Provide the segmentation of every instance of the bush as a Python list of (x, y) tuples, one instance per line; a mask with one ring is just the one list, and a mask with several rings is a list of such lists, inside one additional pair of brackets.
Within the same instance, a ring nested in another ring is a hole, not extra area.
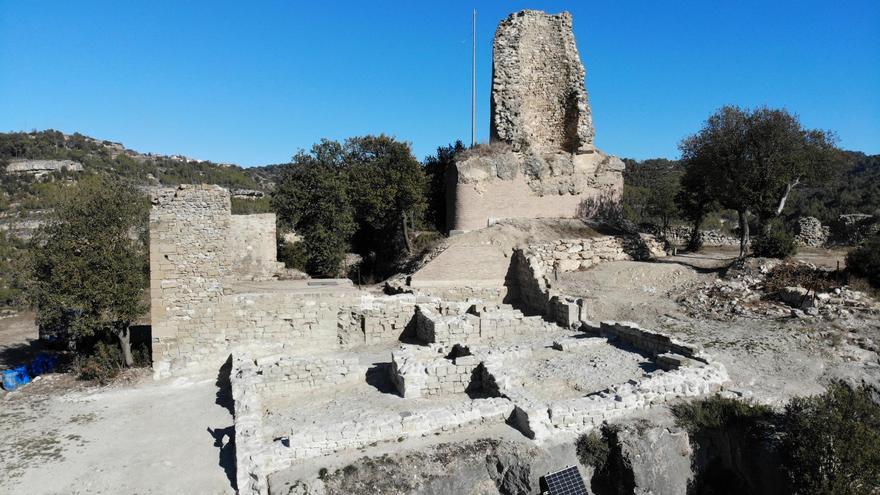
[(783, 263), (771, 269), (766, 278), (764, 290), (768, 293), (776, 293), (787, 287), (801, 287), (818, 292), (832, 289), (841, 285), (837, 279), (835, 272), (815, 268), (803, 263)]
[(722, 397), (717, 395), (707, 399), (674, 405), (672, 411), (676, 418), (677, 424), (692, 433), (707, 429), (722, 429), (734, 426), (745, 426), (756, 425), (759, 420), (766, 420), (771, 418), (773, 413), (771, 408), (761, 405), (755, 405), (742, 401)]
[(578, 458), (582, 465), (587, 466), (592, 466), (596, 472), (601, 471), (607, 462), (610, 451), (610, 447), (607, 440), (595, 431), (593, 431), (588, 434), (584, 434), (579, 437), (576, 443), (576, 451)]
[(850, 251), (846, 257), (846, 264), (849, 271), (854, 274), (865, 278), (875, 287), (880, 288), (880, 234), (871, 237), (858, 247)]
[(754, 256), (784, 259), (796, 254), (797, 250), (797, 244), (793, 236), (780, 224), (776, 224), (765, 233), (753, 239), (751, 245)]
[(880, 484), (880, 407), (871, 400), (870, 392), (865, 386), (855, 389), (841, 382), (831, 384), (825, 394), (816, 397), (796, 398), (787, 406), (782, 418), (784, 437), (782, 442), (783, 464), (788, 474), (796, 493), (827, 493), (840, 494), (875, 493)]
[[(125, 360), (121, 349), (116, 342), (100, 340), (94, 346), (88, 354), (77, 356), (74, 362), (74, 370), (78, 375), (80, 379), (97, 381), (102, 384), (106, 384), (115, 378), (125, 367)], [(150, 366), (150, 359), (146, 348), (140, 348), (133, 351), (134, 362), (133, 366), (138, 367)]]

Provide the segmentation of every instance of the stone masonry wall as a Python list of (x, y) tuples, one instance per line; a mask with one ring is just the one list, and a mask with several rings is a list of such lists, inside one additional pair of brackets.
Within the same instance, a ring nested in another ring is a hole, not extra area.
[(217, 186), (201, 185), (184, 185), (176, 188), (161, 189), (154, 194), (150, 220), (150, 244), (151, 316), (154, 370), (157, 376), (165, 376), (174, 370), (219, 365), (228, 357), (231, 346), (260, 342), (304, 348), (332, 348), (337, 345), (336, 320), (340, 305), (351, 302), (330, 294), (302, 292), (294, 294), (279, 292), (245, 292), (233, 290), (237, 283), (246, 280), (266, 280), (280, 264), (275, 259), (275, 215), (231, 216), (229, 191)]
[[(556, 310), (549, 305), (555, 296), (559, 302), (566, 303), (564, 295), (556, 293), (551, 290), (554, 272), (559, 273), (587, 269), (597, 264), (611, 261), (648, 259), (665, 255), (662, 244), (651, 235), (642, 234), (617, 237), (605, 236), (583, 239), (563, 240), (529, 245), (524, 248), (515, 249), (511, 261), (510, 273), (506, 282), (511, 300), (519, 301), (523, 309), (534, 314), (542, 314), (557, 322)], [(569, 322), (560, 322), (561, 326), (568, 326)]]
[(460, 344), (485, 343), (489, 341), (524, 335), (535, 335), (545, 330), (545, 323), (541, 316), (525, 316), (522, 312), (507, 305), (487, 306), (476, 304), (464, 314), (439, 314), (434, 307), (427, 305), (418, 305), (416, 317), (416, 335), (420, 341), (430, 344), (442, 344), (447, 345)]
[(199, 348), (213, 344), (216, 338), (215, 319), (223, 291), (224, 281), (232, 273), (232, 259), (226, 254), (230, 219), (230, 199), (227, 191), (216, 186), (181, 186), (175, 189), (159, 190), (154, 197), (150, 218), (150, 249), (151, 317), (154, 363), (194, 352)]
[(358, 360), (354, 358), (331, 357), (326, 358), (308, 357), (299, 357), (287, 355), (277, 355), (254, 359), (261, 370), (262, 378), (258, 387), (259, 392), (266, 394), (287, 394), (292, 392), (317, 389), (338, 385), (363, 379), (367, 367), (358, 365)]
[(539, 11), (526, 10), (511, 15), (499, 24), (495, 34), (493, 49), (493, 75), (491, 135), (493, 139), (512, 143), (517, 152), (522, 148), (537, 150), (580, 152), (593, 150), (593, 125), (584, 82), (585, 71), (579, 57), (572, 30), (572, 16), (566, 12), (555, 15), (549, 15)]
[(284, 264), (277, 261), (276, 246), (276, 214), (254, 214), (252, 215), (230, 215), (230, 222), (228, 253), (233, 259), (233, 271), (238, 278), (244, 280), (267, 280), (284, 268)]
[(405, 398), (415, 398), (463, 393), (476, 387), (480, 387), (480, 377), (475, 371), (480, 362), (476, 356), (468, 355), (451, 358), (447, 358), (437, 350), (430, 347), (406, 346), (392, 353), (390, 377), (401, 396)]

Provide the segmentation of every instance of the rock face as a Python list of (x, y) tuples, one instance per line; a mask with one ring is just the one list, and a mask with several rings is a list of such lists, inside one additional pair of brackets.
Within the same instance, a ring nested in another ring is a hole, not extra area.
[(594, 129), (584, 81), (585, 72), (578, 55), (572, 30), (572, 17), (567, 13), (551, 15), (538, 11), (526, 10), (512, 15), (500, 23), (494, 39), (491, 143), (459, 154), (447, 177), (447, 223), (452, 231), (465, 231), (483, 228), (501, 219), (520, 218), (571, 218), (576, 216), (585, 201), (599, 197), (615, 200), (622, 193), (624, 164), (618, 158), (606, 155), (593, 146)]
[(83, 170), (82, 164), (71, 160), (14, 160), (7, 165), (6, 169), (7, 173), (26, 174), (40, 176), (57, 171), (63, 171), (78, 172)]
[(567, 11), (553, 16), (539, 11), (526, 10), (512, 15), (500, 23), (495, 35), (494, 51), (491, 134), (493, 141), (510, 142), (516, 152), (525, 149), (554, 152), (560, 150), (572, 153), (592, 151), (594, 131), (584, 81), (585, 72), (579, 57), (572, 30), (572, 17)]

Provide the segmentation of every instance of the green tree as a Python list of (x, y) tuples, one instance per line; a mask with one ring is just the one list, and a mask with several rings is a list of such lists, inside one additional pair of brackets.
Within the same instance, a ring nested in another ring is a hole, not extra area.
[(387, 262), (392, 262), (404, 250), (410, 255), (413, 251), (412, 238), (415, 230), (422, 222), (427, 204), (425, 198), (426, 180), (423, 168), (412, 154), (409, 144), (398, 141), (388, 136), (381, 135), (350, 138), (345, 143), (345, 158), (349, 180), (349, 189), (358, 229), (356, 240), (359, 247), (374, 250)]
[(743, 109), (727, 105), (709, 117), (699, 132), (684, 139), (680, 145), (686, 175), (703, 175), (702, 183), (691, 176), (684, 181), (689, 184), (699, 183), (706, 186), (708, 195), (726, 208), (734, 210), (738, 213), (740, 232), (740, 255), (745, 257), (749, 240), (749, 215), (754, 214), (761, 235), (766, 233), (772, 219), (777, 217), (783, 212), (789, 196), (794, 188), (836, 168), (839, 156), (834, 144), (834, 137), (828, 132), (803, 129), (799, 119), (785, 110), (762, 107), (754, 110)]
[(29, 264), (28, 296), (37, 313), (38, 324), (48, 328), (61, 330), (75, 340), (95, 335), (113, 334), (119, 340), (126, 366), (133, 364), (128, 326), (148, 310), (143, 297), (147, 282), (147, 259), (144, 244), (148, 203), (145, 196), (128, 186), (97, 177), (92, 177), (66, 189), (48, 221), (37, 233), (32, 243)]
[(313, 275), (327, 277), (337, 277), (355, 227), (347, 189), (347, 179), (340, 168), (342, 162), (338, 143), (326, 140), (313, 146), (310, 154), (300, 150), (292, 159), (291, 163), (282, 167), (281, 175), (271, 198), (272, 207), (276, 211), (281, 228), (295, 231), (302, 236), (306, 258), (306, 270)]
[(858, 494), (875, 493), (880, 486), (880, 407), (872, 401), (870, 391), (864, 387), (854, 389), (843, 383), (833, 383), (823, 395), (804, 398), (794, 398), (786, 408), (781, 421), (784, 433), (782, 445), (783, 464), (788, 473), (796, 493), (837, 494)]
[(427, 199), (426, 221), (433, 226), (440, 232), (448, 232), (448, 227), (446, 221), (447, 206), (446, 183), (447, 170), (454, 165), (456, 155), (465, 149), (462, 141), (458, 140), (453, 144), (437, 148), (436, 154), (426, 157), (424, 161), (424, 169), (427, 181), (426, 201)]

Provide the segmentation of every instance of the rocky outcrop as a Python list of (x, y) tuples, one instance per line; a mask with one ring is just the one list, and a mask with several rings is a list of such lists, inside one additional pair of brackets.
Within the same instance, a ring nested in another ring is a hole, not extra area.
[(54, 172), (68, 171), (69, 172), (79, 172), (83, 170), (83, 165), (78, 162), (70, 160), (13, 160), (6, 166), (6, 172), (12, 174), (26, 174), (38, 177)]

